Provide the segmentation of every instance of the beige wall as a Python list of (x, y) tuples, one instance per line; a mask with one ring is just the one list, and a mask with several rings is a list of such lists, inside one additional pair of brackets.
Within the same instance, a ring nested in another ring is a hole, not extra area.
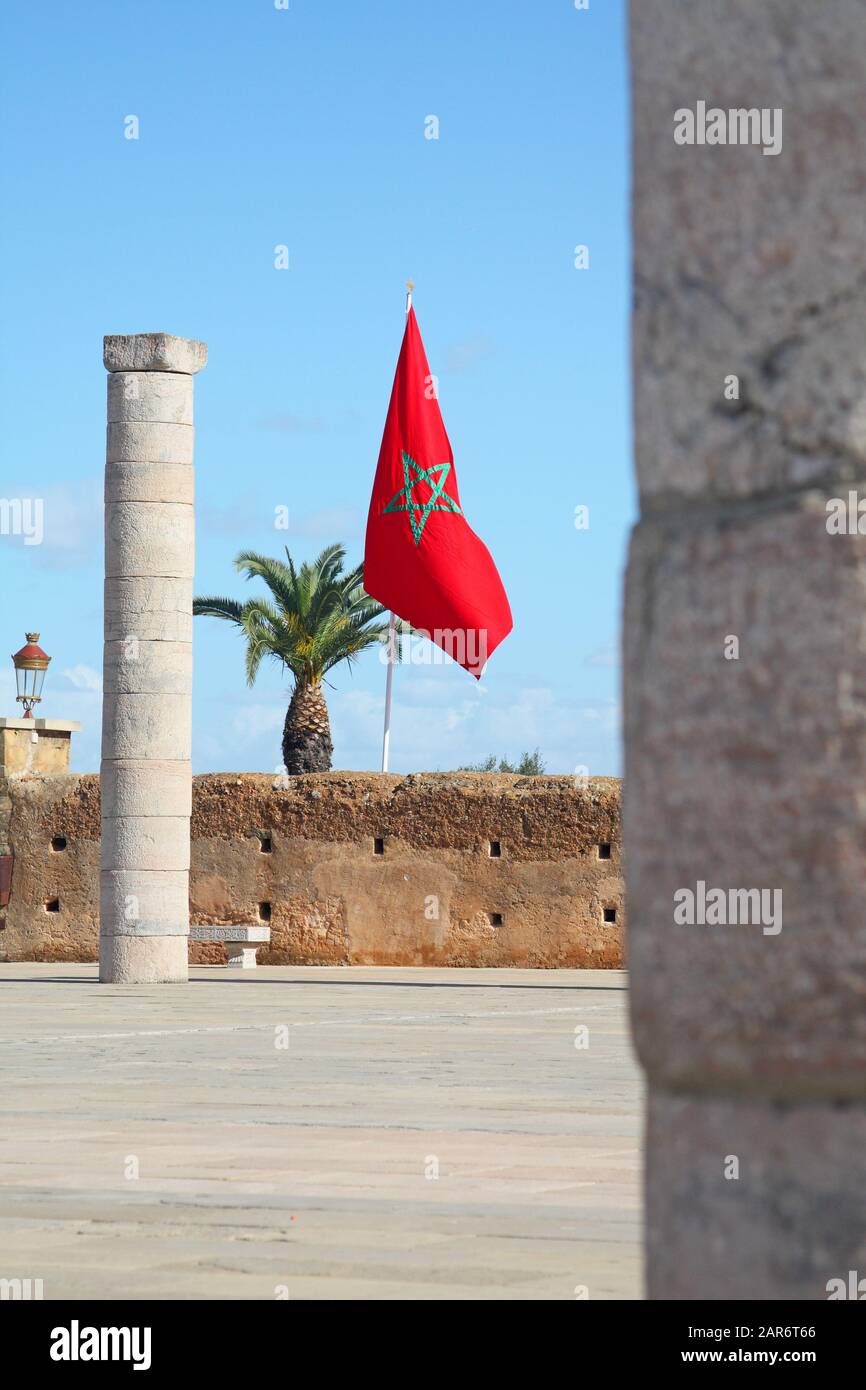
[[(572, 778), (474, 774), (421, 774), (410, 776), (332, 773), (283, 780), (261, 775), (208, 775), (193, 779), (191, 922), (258, 921), (262, 904), (270, 904), (271, 950), (258, 953), (262, 963), (334, 963), (620, 967), (625, 924), (620, 841), (620, 788), (617, 779), (593, 779), (582, 789)], [(99, 779), (95, 775), (8, 778), (0, 804), (8, 847), (15, 856), (12, 892), (0, 938), (0, 957), (12, 960), (96, 960), (98, 955)], [(223, 947), (194, 944), (192, 961), (223, 961)], [(491, 858), (490, 841), (498, 841), (502, 854)], [(610, 858), (600, 858), (599, 845), (610, 845)], [(604, 922), (605, 909), (615, 912), (615, 922)], [(63, 836), (66, 848), (51, 848)]]
[(71, 733), (67, 728), (45, 729), (40, 721), (32, 720), (27, 728), (5, 726), (0, 728), (0, 777), (27, 772), (35, 772), (53, 774), (68, 771), (70, 759)]

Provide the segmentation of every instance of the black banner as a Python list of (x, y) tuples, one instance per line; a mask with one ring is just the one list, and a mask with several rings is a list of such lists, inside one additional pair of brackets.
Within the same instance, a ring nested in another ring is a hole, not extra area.
[[(420, 1303), (403, 1304), (398, 1322), (392, 1322), (389, 1302), (377, 1314), (372, 1303), (341, 1304), (338, 1315), (331, 1302), (276, 1301), (268, 1304), (188, 1302), (0, 1302), (0, 1324), (7, 1356), (14, 1356), (16, 1373), (36, 1371), (58, 1378), (99, 1375), (100, 1371), (143, 1376), (191, 1370), (249, 1377), (275, 1360), (287, 1373), (308, 1366), (320, 1314), (327, 1347), (327, 1376), (335, 1374), (333, 1320), (339, 1315), (346, 1368), (360, 1375), (362, 1349), (369, 1356), (371, 1330), (381, 1342), (380, 1352), (394, 1370), (393, 1354), (408, 1336), (425, 1338), (424, 1366), (428, 1376), (440, 1360), (426, 1338), (432, 1309)], [(863, 1339), (860, 1316), (831, 1302), (758, 1304), (584, 1302), (576, 1301), (565, 1318), (555, 1317), (551, 1328), (566, 1338), (576, 1375), (580, 1370), (581, 1346), (596, 1367), (601, 1356), (612, 1376), (631, 1369), (650, 1374), (676, 1368), (801, 1366), (827, 1374), (854, 1365)], [(515, 1327), (513, 1305), (509, 1303), (508, 1335), (498, 1345), (485, 1338), (476, 1355), (488, 1368), (507, 1356), (509, 1361), (537, 1319), (546, 1317), (539, 1303), (524, 1304)], [(454, 1349), (451, 1337), (441, 1338), (443, 1308), (437, 1301), (435, 1312), (443, 1373), (454, 1374)], [(498, 1321), (494, 1303), (470, 1301), (475, 1325)], [(550, 1357), (529, 1340), (521, 1357), (539, 1356), (538, 1373)], [(459, 1331), (459, 1305), (450, 1303), (449, 1322)], [(357, 1339), (352, 1339), (352, 1327), (357, 1313)]]

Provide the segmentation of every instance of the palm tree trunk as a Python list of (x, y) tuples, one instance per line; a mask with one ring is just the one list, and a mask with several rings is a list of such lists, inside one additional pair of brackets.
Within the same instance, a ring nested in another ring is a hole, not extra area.
[(282, 747), (285, 766), (289, 774), (330, 771), (333, 749), (328, 712), (321, 684), (297, 684), (285, 718)]

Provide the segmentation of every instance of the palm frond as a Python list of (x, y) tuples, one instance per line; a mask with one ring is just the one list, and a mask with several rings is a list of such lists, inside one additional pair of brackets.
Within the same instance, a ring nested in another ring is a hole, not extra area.
[(241, 618), (242, 605), (236, 601), (227, 597), (209, 596), (204, 596), (193, 599), (193, 615), (204, 615), (220, 617), (230, 621), (239, 622)]
[(235, 558), (234, 565), (238, 571), (246, 571), (246, 578), (260, 577), (265, 581), (278, 604), (287, 612), (295, 611), (297, 607), (297, 588), (293, 572), (279, 560), (251, 551), (243, 551)]
[(326, 546), (314, 560), (297, 568), (287, 547), (284, 561), (249, 549), (238, 553), (234, 567), (248, 579), (262, 578), (269, 594), (250, 598), (244, 603), (220, 597), (196, 598), (193, 612), (234, 621), (246, 638), (245, 671), (248, 684), (253, 685), (263, 660), (268, 656), (293, 675), (295, 684), (318, 684), (325, 673), (344, 660), (351, 666), (363, 650), (387, 640), (388, 623), (379, 621), (386, 610), (363, 589), (363, 565), (344, 571), (345, 547), (338, 543)]

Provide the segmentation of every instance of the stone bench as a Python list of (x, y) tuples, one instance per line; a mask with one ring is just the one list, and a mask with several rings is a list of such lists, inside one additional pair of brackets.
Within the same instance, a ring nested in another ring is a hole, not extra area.
[(256, 954), (258, 945), (270, 942), (270, 928), (265, 925), (251, 925), (224, 923), (190, 926), (189, 933), (189, 941), (214, 942), (224, 944), (227, 952), (227, 966), (231, 968), (250, 969), (257, 967)]

